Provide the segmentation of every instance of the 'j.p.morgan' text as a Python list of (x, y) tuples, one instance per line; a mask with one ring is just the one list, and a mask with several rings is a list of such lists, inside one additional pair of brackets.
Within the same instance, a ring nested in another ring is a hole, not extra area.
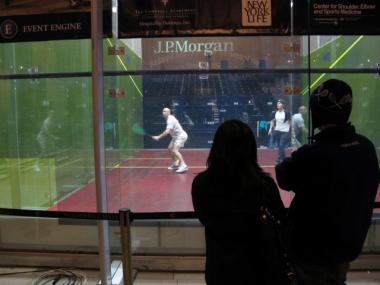
[(158, 41), (156, 46), (153, 51), (155, 54), (176, 53), (202, 53), (206, 56), (210, 55), (210, 56), (217, 52), (233, 52), (234, 49), (233, 42), (190, 42), (187, 40), (183, 41)]

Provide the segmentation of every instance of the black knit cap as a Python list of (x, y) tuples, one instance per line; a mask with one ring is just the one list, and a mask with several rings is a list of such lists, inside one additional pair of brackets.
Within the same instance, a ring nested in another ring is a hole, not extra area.
[(286, 105), (286, 103), (284, 99), (278, 99), (277, 102), (282, 103), (284, 105)]
[(352, 90), (350, 86), (343, 81), (335, 79), (330, 79), (318, 86), (311, 95), (310, 100), (310, 106), (312, 118), (313, 128), (317, 128), (327, 124), (342, 124), (348, 121), (352, 108)]

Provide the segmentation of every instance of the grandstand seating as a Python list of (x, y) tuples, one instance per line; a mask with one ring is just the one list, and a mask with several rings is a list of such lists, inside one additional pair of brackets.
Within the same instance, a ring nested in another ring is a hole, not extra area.
[[(236, 73), (226, 74), (177, 74), (145, 75), (143, 79), (144, 99), (144, 128), (148, 133), (159, 134), (165, 127), (165, 122), (161, 114), (162, 107), (169, 107), (189, 134), (190, 138), (186, 147), (206, 148), (210, 146), (214, 132), (220, 123), (229, 119), (240, 119), (247, 122), (255, 133), (260, 121), (269, 119), (269, 114), (273, 109), (275, 97), (279, 94), (273, 94), (273, 90), (262, 86), (275, 86), (275, 80), (281, 80), (280, 76), (274, 75), (259, 75), (248, 73)], [(145, 137), (145, 148), (159, 148), (168, 146), (166, 141), (157, 143)], [(184, 114), (188, 116), (193, 123), (189, 123)]]

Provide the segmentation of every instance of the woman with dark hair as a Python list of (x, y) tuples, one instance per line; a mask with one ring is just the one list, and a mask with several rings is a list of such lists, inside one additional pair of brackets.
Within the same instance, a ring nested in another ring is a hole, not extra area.
[(236, 285), (257, 284), (263, 285), (268, 284), (284, 284), (281, 277), (276, 276), (271, 268), (266, 268), (260, 242), (260, 232), (262, 225), (260, 218), (260, 208), (263, 204), (262, 200), (265, 199), (265, 204), (273, 214), (279, 217), (284, 217), (284, 207), (280, 197), (278, 189), (272, 178), (261, 169), (257, 162), (257, 151), (255, 137), (249, 126), (238, 120), (230, 120), (224, 122), (216, 131), (207, 162), (207, 169), (195, 177), (192, 186), (192, 196), (194, 209), (200, 221), (205, 226), (206, 252), (206, 269), (205, 278), (208, 285), (214, 285), (232, 284)]

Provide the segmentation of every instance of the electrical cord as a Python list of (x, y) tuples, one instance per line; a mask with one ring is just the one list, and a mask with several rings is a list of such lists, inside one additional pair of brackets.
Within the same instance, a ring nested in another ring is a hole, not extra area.
[(46, 269), (41, 269), (43, 270), (38, 270), (22, 271), (9, 272), (5, 273), (0, 273), (0, 276), (18, 275), (21, 274), (27, 274), (39, 272), (46, 272)]
[(37, 279), (33, 284), (34, 285), (81, 285), (86, 283), (87, 282), (87, 278), (86, 277), (83, 273), (76, 271), (68, 269), (54, 269), (40, 275)]

